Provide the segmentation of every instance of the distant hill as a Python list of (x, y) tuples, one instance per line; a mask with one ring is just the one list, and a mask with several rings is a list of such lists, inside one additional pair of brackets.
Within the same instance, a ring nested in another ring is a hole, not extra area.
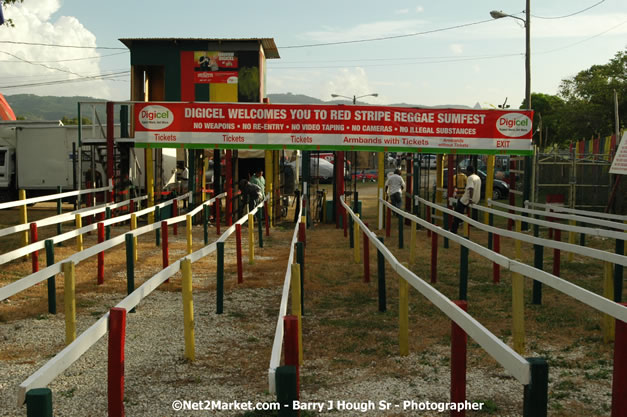
[[(19, 94), (15, 95), (4, 96), (13, 109), (17, 117), (21, 117), (27, 120), (59, 120), (65, 117), (72, 119), (77, 117), (77, 103), (80, 101), (84, 102), (89, 101), (107, 101), (104, 99), (82, 96), (63, 97), (55, 96), (39, 96), (31, 94)], [(325, 101), (302, 94), (285, 93), (283, 94), (268, 94), (270, 103), (281, 104), (351, 104), (351, 100), (335, 100)], [(395, 107), (447, 108), (471, 108), (467, 106), (454, 105), (425, 106), (402, 103), (389, 105)], [(85, 114), (84, 117), (91, 117), (91, 114)], [(358, 102), (358, 104), (366, 104), (364, 103)]]

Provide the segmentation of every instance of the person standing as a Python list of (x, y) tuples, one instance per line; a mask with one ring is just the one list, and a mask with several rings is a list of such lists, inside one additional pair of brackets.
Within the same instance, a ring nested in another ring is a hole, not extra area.
[(393, 174), (389, 175), (386, 181), (385, 186), (386, 192), (390, 198), (390, 201), (392, 205), (400, 209), (402, 200), (402, 192), (405, 187), (405, 183), (401, 175), (401, 170), (397, 168)]
[(265, 193), (265, 179), (263, 176), (263, 171), (258, 169), (250, 179), (250, 182), (259, 186), (263, 193)]
[(244, 204), (248, 204), (249, 211), (252, 211), (263, 199), (263, 194), (261, 188), (257, 185), (252, 183), (245, 179), (242, 179), (239, 183), (239, 189), (241, 190)]
[[(468, 176), (464, 193), (457, 201), (455, 209), (456, 213), (465, 214), (467, 207), (472, 204), (476, 204), (479, 202), (481, 193), (481, 178), (476, 174), (473, 165), (468, 165), (466, 172)], [(459, 217), (454, 217), (451, 228), (451, 233), (457, 233), (458, 225), (463, 222)]]

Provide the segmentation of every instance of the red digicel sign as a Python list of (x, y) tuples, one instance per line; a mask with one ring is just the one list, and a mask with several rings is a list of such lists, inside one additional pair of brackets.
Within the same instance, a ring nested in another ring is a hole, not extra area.
[(271, 149), (292, 148), (315, 149), (395, 150), (443, 152), (449, 152), (453, 149), (470, 153), (481, 151), (521, 154), (529, 154), (532, 150), (532, 111), (522, 111), (446, 109), (418, 109), (371, 106), (287, 105), (220, 103), (145, 103), (135, 105), (135, 138), (137, 142), (154, 144), (158, 146), (167, 143), (219, 145), (225, 147), (242, 147)]

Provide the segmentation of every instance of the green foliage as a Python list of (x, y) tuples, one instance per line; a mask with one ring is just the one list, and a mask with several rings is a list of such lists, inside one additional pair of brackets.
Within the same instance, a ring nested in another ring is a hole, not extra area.
[(75, 119), (77, 114), (77, 103), (80, 101), (106, 101), (88, 97), (80, 96), (68, 97), (46, 96), (39, 96), (31, 94), (19, 94), (15, 95), (5, 96), (6, 100), (12, 108), (18, 119), (23, 120), (61, 120), (65, 117), (69, 120)]
[[(22, 0), (5, 0), (1, 3), (3, 8), (5, 8), (16, 3), (21, 3), (24, 1)], [(8, 18), (5, 21), (5, 22), (4, 26), (11, 27), (15, 27), (14, 23), (13, 23), (12, 19)]]
[[(65, 125), (78, 125), (78, 119), (77, 117), (71, 118), (66, 117), (68, 116), (63, 116), (61, 120), (64, 126)], [(84, 125), (89, 125), (92, 123), (90, 119), (86, 117), (82, 117), (80, 122)]]
[(238, 77), (238, 95), (247, 99), (247, 101), (254, 102), (259, 102), (260, 87), (259, 68), (255, 67), (244, 67), (239, 70)]

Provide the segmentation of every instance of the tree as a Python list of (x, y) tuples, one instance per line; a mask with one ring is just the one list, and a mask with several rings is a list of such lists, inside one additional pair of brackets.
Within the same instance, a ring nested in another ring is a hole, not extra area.
[[(20, 3), (24, 2), (22, 1), (24, 0), (5, 0), (1, 3), (3, 7), (7, 7), (19, 2)], [(5, 24), (10, 27), (14, 27), (14, 25), (12, 19), (6, 19)], [(2, 10), (0, 10), (0, 17), (2, 17)], [(2, 19), (0, 19), (0, 24), (2, 24)]]

